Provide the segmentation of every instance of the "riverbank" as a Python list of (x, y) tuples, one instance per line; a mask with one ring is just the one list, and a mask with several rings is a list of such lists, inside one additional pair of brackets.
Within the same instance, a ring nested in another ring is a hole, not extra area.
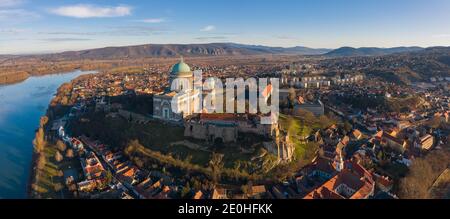
[(29, 169), (30, 169), (30, 173), (28, 177), (26, 192), (26, 197), (29, 198), (33, 198), (32, 195), (32, 186), (33, 180), (36, 175), (35, 166), (36, 161), (37, 163), (38, 154), (34, 152), (33, 151), (31, 163)]
[(21, 82), (35, 76), (44, 76), (56, 74), (60, 74), (62, 72), (85, 71), (98, 71), (109, 70), (121, 65), (118, 60), (65, 60), (67, 61), (56, 60), (52, 61), (48, 60), (41, 60), (23, 57), (19, 57), (13, 60), (0, 63), (0, 85), (8, 85), (16, 83)]
[(39, 120), (42, 116), (47, 114), (47, 109), (59, 86), (77, 77), (91, 72), (76, 71), (35, 77), (33, 76), (22, 82), (0, 86), (0, 185), (0, 198), (9, 199), (23, 199), (29, 197), (29, 183), (33, 170), (32, 164), (36, 161), (36, 157), (33, 157), (33, 151), (32, 142), (39, 124)]
[[(17, 83), (25, 80), (31, 77), (58, 74), (62, 72), (81, 71), (104, 71), (113, 72), (117, 71), (134, 73), (132, 72), (140, 71), (145, 68), (151, 63), (155, 64), (159, 64), (162, 62), (169, 63), (171, 59), (152, 58), (130, 59), (91, 59), (69, 60), (61, 60), (57, 59), (53, 60), (22, 57), (18, 57), (7, 61), (0, 62), (0, 85), (7, 85)], [(175, 56), (173, 59), (177, 59)]]
[[(42, 199), (51, 198), (56, 198), (60, 199), (65, 198), (73, 198), (74, 194), (65, 187), (67, 175), (67, 173), (73, 174), (76, 179), (80, 173), (79, 161), (75, 158), (74, 153), (70, 146), (60, 138), (54, 128), (57, 117), (53, 117), (50, 115), (54, 115), (54, 108), (50, 106), (45, 116), (41, 117), (41, 122), (35, 138), (33, 142), (34, 147), (31, 165), (30, 166), (30, 175), (27, 187), (27, 198), (34, 198)], [(67, 114), (68, 110), (64, 113)]]
[[(77, 67), (78, 68), (67, 68), (59, 69), (59, 68), (41, 72), (39, 73), (32, 73), (30, 72), (35, 69), (33, 69), (14, 71), (16, 72), (11, 72), (5, 71), (0, 73), (0, 85), (11, 85), (22, 82), (32, 77), (37, 77), (48, 76), (52, 75), (65, 74), (60, 72), (64, 72), (85, 71), (95, 71), (95, 68), (91, 69), (91, 68), (81, 70), (81, 69)], [(0, 72), (2, 70), (1, 66), (0, 68)]]
[(13, 72), (11, 73), (0, 73), (0, 85), (4, 85), (18, 83), (24, 81), (30, 77), (30, 75), (26, 72)]
[[(58, 138), (57, 134), (53, 127), (56, 120), (68, 114), (71, 106), (52, 105), (58, 97), (62, 87), (69, 83), (60, 83), (55, 94), (47, 103), (47, 108), (44, 116), (41, 117), (40, 121), (41, 121), (33, 141), (34, 149), (33, 148), (32, 158), (29, 169), (30, 172), (27, 183), (27, 189), (26, 193), (28, 198), (60, 198), (71, 197), (71, 194), (64, 187), (65, 182), (63, 177), (64, 173), (67, 169), (78, 168), (79, 163), (74, 161), (73, 156), (68, 156), (66, 152), (69, 150), (68, 146)], [(78, 71), (78, 74), (71, 78), (71, 83), (84, 75), (97, 72), (84, 72)], [(56, 157), (61, 156), (61, 161)], [(64, 145), (62, 149), (60, 148)]]

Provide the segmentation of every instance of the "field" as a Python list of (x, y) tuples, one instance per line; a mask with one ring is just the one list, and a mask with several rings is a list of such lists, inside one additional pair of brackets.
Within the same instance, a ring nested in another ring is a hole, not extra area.
[(318, 147), (318, 146), (313, 143), (308, 142), (307, 139), (312, 133), (314, 128), (319, 128), (320, 125), (316, 118), (310, 116), (310, 118), (289, 116), (281, 114), (279, 118), (280, 120), (281, 128), (286, 131), (289, 136), (290, 141), (294, 144), (295, 148), (294, 155), (295, 160), (299, 161), (303, 161), (307, 162), (310, 158), (311, 159)]
[(37, 169), (36, 172), (34, 182), (32, 185), (33, 192), (32, 197), (41, 198), (45, 199), (48, 198), (69, 198), (74, 196), (70, 193), (64, 185), (65, 181), (64, 175), (67, 174), (74, 175), (75, 179), (80, 177), (82, 172), (81, 167), (79, 162), (76, 158), (72, 159), (66, 158), (60, 162), (55, 161), (55, 155), (57, 151), (56, 146), (52, 145), (47, 145), (44, 150), (46, 160), (45, 165), (42, 169)]
[(430, 190), (432, 195), (434, 198), (445, 199), (450, 199), (450, 170), (448, 167), (436, 180), (432, 186)]

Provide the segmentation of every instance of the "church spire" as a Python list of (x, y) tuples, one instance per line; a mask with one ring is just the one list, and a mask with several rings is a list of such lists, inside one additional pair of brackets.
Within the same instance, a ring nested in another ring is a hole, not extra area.
[(184, 59), (182, 55), (180, 57), (180, 62), (183, 63), (184, 61)]

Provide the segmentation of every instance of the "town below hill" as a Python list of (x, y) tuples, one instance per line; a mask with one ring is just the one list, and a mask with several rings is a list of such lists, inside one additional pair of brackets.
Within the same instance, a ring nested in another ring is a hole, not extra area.
[(421, 48), (417, 47), (377, 48), (357, 48), (345, 47), (334, 50), (324, 49), (313, 49), (305, 47), (296, 47), (288, 48), (246, 45), (229, 43), (213, 43), (211, 44), (192, 44), (184, 45), (178, 44), (158, 45), (154, 44), (120, 47), (114, 47), (38, 55), (16, 55), (12, 56), (4, 55), (0, 56), (0, 84), (20, 82), (32, 76), (82, 70), (113, 71), (118, 69), (122, 71), (127, 70), (144, 69), (155, 65), (164, 65), (182, 56), (186, 56), (193, 65), (227, 65), (231, 68), (242, 65), (253, 65), (252, 69), (242, 69), (249, 76), (256, 74), (272, 74), (279, 71), (285, 70), (305, 75), (312, 75), (345, 74), (355, 72), (375, 75), (396, 83), (408, 83), (418, 81), (429, 81), (431, 77), (448, 77), (450, 70), (450, 47)]
[[(397, 65), (416, 66), (422, 59), (404, 59), (391, 55), (373, 59), (366, 57), (321, 60), (307, 59), (279, 64), (280, 59), (252, 58), (231, 60), (235, 65), (230, 65), (230, 59), (189, 59), (192, 69), (203, 69), (205, 76), (215, 76), (219, 78), (248, 76), (247, 72), (253, 72), (255, 77), (279, 77), (281, 82), (280, 101), (280, 113), (278, 124), (264, 125), (258, 123), (261, 115), (248, 113), (243, 115), (223, 114), (191, 114), (186, 117), (163, 110), (170, 107), (163, 102), (172, 95), (164, 92), (170, 84), (170, 77), (189, 72), (179, 72), (178, 65), (185, 64), (183, 59), (171, 67), (170, 62), (152, 64), (144, 68), (124, 68), (83, 76), (61, 85), (36, 133), (32, 175), (30, 183), (30, 198), (82, 198), (223, 199), (228, 198), (329, 199), (448, 198), (448, 178), (450, 126), (449, 119), (449, 77), (432, 76), (429, 83), (393, 83), (375, 74), (364, 74), (365, 66), (377, 66), (381, 68), (393, 68)], [(441, 53), (433, 50), (426, 57), (441, 57)], [(392, 66), (380, 64), (392, 62)], [(268, 72), (264, 76), (256, 72)], [(313, 76), (322, 74), (329, 76)]]

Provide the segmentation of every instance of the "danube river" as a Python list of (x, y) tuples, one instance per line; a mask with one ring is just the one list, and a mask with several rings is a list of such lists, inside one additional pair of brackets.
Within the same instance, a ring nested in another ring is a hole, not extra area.
[(56, 93), (58, 87), (64, 82), (68, 82), (80, 75), (94, 72), (88, 72), (77, 71), (63, 74), (57, 74), (35, 77), (31, 77), (20, 83), (9, 85), (0, 85), (0, 199), (9, 198), (18, 199), (27, 198), (27, 184), (29, 177), (33, 149), (32, 142), (41, 116), (45, 115), (48, 105), (50, 101)]

